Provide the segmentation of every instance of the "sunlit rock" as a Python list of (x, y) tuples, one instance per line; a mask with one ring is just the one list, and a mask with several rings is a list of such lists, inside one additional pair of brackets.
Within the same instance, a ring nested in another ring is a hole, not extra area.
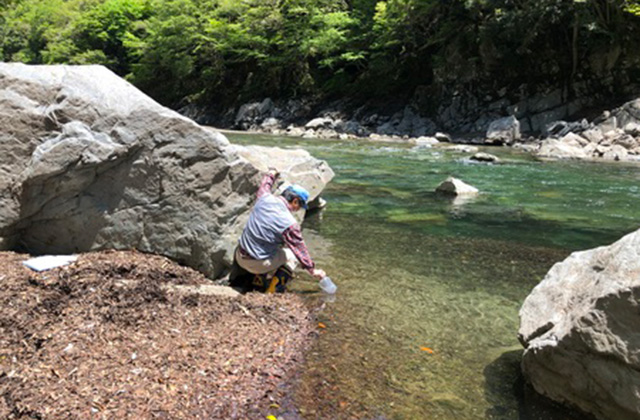
[(500, 160), (497, 156), (487, 153), (479, 152), (470, 157), (470, 160), (481, 162), (498, 163), (500, 162)]
[[(28, 66), (21, 64), (0, 63), (0, 244), (4, 250), (19, 246), (33, 253), (63, 254), (109, 248), (138, 250), (165, 255), (192, 267), (212, 277), (219, 275), (231, 262), (233, 249), (254, 201), (262, 170), (238, 154), (221, 133), (201, 126), (152, 100), (133, 86), (102, 66)], [(318, 162), (308, 155), (287, 159), (288, 151), (272, 155), (273, 165), (289, 164), (283, 176), (293, 175), (291, 181), (304, 184), (313, 182), (313, 194), (319, 194), (327, 169), (319, 177), (313, 174), (313, 162), (307, 166), (301, 161)]]
[(571, 254), (566, 260), (553, 266), (541, 283), (537, 285), (526, 299), (520, 311), (520, 324), (519, 337), (525, 348), (522, 365), (524, 374), (538, 392), (556, 401), (574, 406), (603, 420), (627, 420), (638, 419), (640, 415), (640, 336), (638, 330), (640, 323), (640, 230), (624, 237), (611, 245)]
[(452, 196), (471, 196), (476, 195), (480, 192), (478, 189), (470, 185), (469, 185), (458, 179), (453, 177), (449, 177), (438, 186), (435, 191), (440, 194)]

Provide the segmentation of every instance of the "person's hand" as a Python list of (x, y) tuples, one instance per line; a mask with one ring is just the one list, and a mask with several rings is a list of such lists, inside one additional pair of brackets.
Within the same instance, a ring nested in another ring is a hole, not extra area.
[(326, 272), (324, 270), (320, 269), (313, 269), (312, 276), (313, 274), (313, 277), (318, 279), (319, 280), (326, 276)]
[(280, 174), (278, 170), (276, 168), (272, 167), (270, 167), (267, 172), (269, 174), (273, 176), (277, 179), (278, 178)]

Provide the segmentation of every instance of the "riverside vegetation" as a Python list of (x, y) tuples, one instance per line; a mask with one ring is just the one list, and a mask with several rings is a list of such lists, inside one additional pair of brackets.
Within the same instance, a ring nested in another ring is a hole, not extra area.
[[(348, 99), (355, 110), (358, 104), (376, 103), (388, 108), (409, 103), (428, 118), (437, 113), (441, 120), (461, 118), (463, 111), (477, 114), (478, 103), (489, 104), (502, 114), (508, 112), (504, 103), (515, 103), (538, 92), (559, 92), (561, 104), (574, 104), (558, 117), (612, 101), (622, 103), (621, 96), (637, 93), (639, 45), (640, 2), (633, 0), (456, 0), (452, 1), (420, 0), (285, 0), (245, 0), (0, 0), (0, 60), (33, 63), (103, 64), (123, 76), (161, 103), (176, 108), (192, 105), (206, 109), (222, 124), (224, 112), (252, 100), (304, 98)], [(586, 91), (590, 100), (577, 105), (572, 100)], [(468, 130), (488, 122), (475, 119)], [(440, 109), (444, 101), (452, 106)]]

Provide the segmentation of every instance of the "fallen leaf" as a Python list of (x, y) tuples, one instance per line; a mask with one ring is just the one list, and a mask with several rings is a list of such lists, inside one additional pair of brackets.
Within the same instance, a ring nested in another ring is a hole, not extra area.
[(318, 327), (323, 329), (327, 327), (326, 326), (324, 323), (320, 322), (318, 323)]
[(433, 349), (432, 349), (428, 347), (420, 347), (420, 350), (427, 352), (429, 354), (434, 354), (434, 353)]

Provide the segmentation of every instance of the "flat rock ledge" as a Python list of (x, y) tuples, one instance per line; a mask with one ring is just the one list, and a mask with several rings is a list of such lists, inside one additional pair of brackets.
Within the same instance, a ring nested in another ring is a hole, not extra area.
[(640, 417), (640, 230), (628, 235), (611, 245), (571, 254), (566, 260), (553, 266), (541, 283), (535, 287), (521, 308), (519, 337), (525, 348), (522, 364), (523, 373), (537, 391), (556, 401), (578, 408), (602, 420), (632, 420)]

